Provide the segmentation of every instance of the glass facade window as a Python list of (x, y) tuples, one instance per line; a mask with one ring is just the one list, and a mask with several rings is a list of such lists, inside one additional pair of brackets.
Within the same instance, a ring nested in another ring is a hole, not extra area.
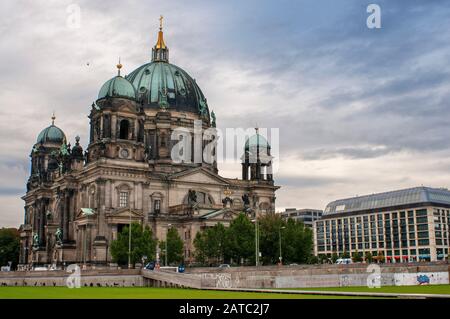
[(427, 223), (427, 216), (422, 216), (424, 217), (416, 217), (416, 223), (419, 224), (423, 223)]
[(416, 217), (420, 217), (427, 216), (427, 211), (426, 209), (422, 209), (420, 210), (416, 210)]

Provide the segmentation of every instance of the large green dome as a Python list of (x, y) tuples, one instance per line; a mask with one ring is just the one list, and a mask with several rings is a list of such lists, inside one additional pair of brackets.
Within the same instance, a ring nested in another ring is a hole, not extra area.
[(63, 131), (59, 128), (53, 124), (43, 130), (42, 130), (37, 139), (37, 143), (42, 144), (51, 143), (58, 144), (62, 144), (66, 143), (66, 137)]
[(101, 88), (99, 92), (98, 99), (102, 99), (108, 97), (119, 97), (131, 99), (135, 100), (136, 96), (135, 89), (131, 83), (126, 79), (119, 75), (107, 81)]
[(266, 138), (261, 135), (258, 133), (257, 133), (246, 140), (245, 146), (245, 150), (250, 150), (248, 149), (259, 147), (260, 149), (263, 148), (270, 149), (271, 147)]
[(201, 90), (194, 79), (189, 76), (184, 70), (177, 66), (164, 61), (154, 61), (143, 65), (132, 72), (126, 77), (133, 85), (136, 89), (138, 99), (144, 102), (144, 106), (157, 108), (164, 107), (175, 110), (202, 113), (209, 116), (209, 112), (205, 98)]

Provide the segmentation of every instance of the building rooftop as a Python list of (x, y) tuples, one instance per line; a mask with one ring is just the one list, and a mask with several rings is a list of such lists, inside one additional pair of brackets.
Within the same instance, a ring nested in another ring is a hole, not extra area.
[(410, 205), (422, 203), (431, 203), (449, 205), (450, 207), (450, 191), (445, 188), (433, 188), (420, 186), (422, 187), (417, 187), (380, 193), (369, 195), (360, 196), (344, 199), (337, 200), (329, 203), (324, 210), (324, 216), (335, 214), (349, 213), (359, 211), (374, 210), (388, 207)]

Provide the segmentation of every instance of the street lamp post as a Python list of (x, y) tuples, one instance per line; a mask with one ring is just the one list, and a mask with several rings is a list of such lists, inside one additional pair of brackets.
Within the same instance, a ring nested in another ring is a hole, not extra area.
[(282, 265), (282, 251), (281, 236), (281, 229), (285, 229), (285, 226), (281, 227), (280, 225), (279, 230), (279, 257), (280, 265)]
[(259, 266), (259, 259), (260, 255), (259, 244), (259, 228), (257, 216), (255, 216), (255, 219), (251, 221), (254, 222), (255, 222), (255, 263), (256, 267)]
[(169, 229), (172, 225), (173, 224), (168, 224), (167, 227), (166, 239), (165, 244), (165, 266), (168, 266), (168, 244), (167, 246), (168, 239), (168, 235), (167, 237)]
[[(362, 248), (363, 262), (366, 262), (365, 249), (365, 244), (363, 230), (363, 225), (364, 224), (360, 223), (355, 224), (357, 225), (357, 230), (356, 228), (357, 234), (356, 232), (357, 237), (359, 237), (358, 234), (358, 228), (361, 227), (361, 232), (362, 244)], [(359, 245), (359, 240), (358, 243)]]
[(130, 210), (129, 219), (129, 244), (128, 261), (128, 267), (130, 270), (131, 266), (131, 212)]

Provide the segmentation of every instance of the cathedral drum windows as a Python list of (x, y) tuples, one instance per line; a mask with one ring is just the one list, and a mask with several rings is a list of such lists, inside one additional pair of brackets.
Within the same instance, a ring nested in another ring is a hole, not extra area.
[(119, 124), (119, 139), (129, 139), (129, 132), (130, 124), (128, 120), (126, 119), (122, 119)]
[(161, 200), (160, 199), (156, 199), (155, 201), (154, 199), (154, 213), (156, 214), (160, 213), (161, 204)]

